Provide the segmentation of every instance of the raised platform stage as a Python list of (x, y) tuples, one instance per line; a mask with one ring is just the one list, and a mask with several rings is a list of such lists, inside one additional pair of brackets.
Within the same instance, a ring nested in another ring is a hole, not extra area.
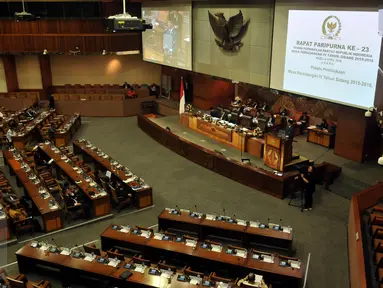
[[(240, 153), (240, 151), (217, 142), (184, 127), (180, 124), (178, 116), (174, 116), (158, 118), (147, 118), (143, 116), (138, 116), (138, 125), (141, 129), (155, 140), (169, 149), (182, 156), (208, 169), (248, 186), (281, 199), (287, 197), (289, 193), (297, 189), (297, 184), (294, 178), (300, 173), (296, 170), (287, 172), (279, 176), (275, 174), (273, 170), (263, 164), (263, 159), (252, 156), (246, 153)], [(340, 174), (341, 168), (329, 163), (324, 162), (320, 164), (316, 165), (316, 176), (319, 182), (324, 181), (327, 186)], [(241, 162), (241, 158), (248, 158), (251, 162), (250, 164)]]

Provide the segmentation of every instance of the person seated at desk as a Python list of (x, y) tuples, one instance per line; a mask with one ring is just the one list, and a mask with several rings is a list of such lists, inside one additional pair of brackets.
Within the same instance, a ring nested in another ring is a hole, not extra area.
[(32, 108), (29, 109), (24, 112), (24, 115), (28, 118), (32, 120), (37, 114)]
[(219, 112), (215, 109), (216, 108), (210, 107), (210, 116), (215, 118), (219, 118), (220, 114), (219, 116)]
[(303, 112), (299, 119), (300, 124), (299, 125), (301, 135), (303, 132), (307, 127), (309, 123), (309, 117), (307, 112), (305, 112), (307, 111)]
[(124, 89), (129, 89), (131, 86), (125, 81), (122, 86), (123, 86)]
[(255, 108), (254, 105), (254, 104), (251, 98), (249, 98), (246, 103), (245, 108), (244, 106), (243, 112), (244, 114), (248, 113)]
[(267, 127), (273, 127), (275, 124), (275, 115), (272, 113), (270, 113), (270, 117), (269, 115), (267, 122)]
[(54, 136), (56, 131), (55, 127), (53, 123), (52, 122), (48, 130), (48, 135), (50, 140), (52, 141), (54, 140)]
[(240, 97), (238, 96), (237, 95), (232, 103), (231, 101), (231, 106), (237, 108), (239, 108), (241, 106), (241, 102), (242, 102)]
[(261, 116), (261, 115), (260, 111), (259, 111), (254, 112), (256, 113), (254, 117), (253, 117), (251, 121), (252, 125), (252, 127), (257, 127), (258, 125), (259, 119)]
[(13, 141), (12, 143), (12, 137), (15, 136), (16, 136), (16, 132), (12, 129), (14, 129), (13, 125), (11, 128), (10, 126), (5, 136), (9, 144), (12, 145)]
[(268, 111), (269, 109), (267, 102), (268, 101), (264, 101), (262, 105), (261, 104), (260, 109), (264, 111)]
[(288, 116), (288, 113), (286, 108), (281, 108), (279, 113), (281, 117), (282, 116), (283, 117)]
[(33, 157), (34, 157), (34, 161), (36, 165), (37, 166), (45, 166), (49, 165), (43, 158), (40, 152), (39, 151), (35, 151)]
[(289, 139), (293, 140), (293, 139), (295, 135), (295, 129), (293, 124), (293, 120), (292, 119), (288, 119), (287, 124), (287, 126), (285, 130), (285, 134)]
[(26, 212), (23, 208), (18, 208), (14, 205), (13, 204), (11, 205), (6, 207), (7, 212), (8, 214), (12, 219), (17, 221), (26, 219), (28, 216)]
[(122, 182), (116, 181), (114, 186), (116, 191), (117, 197), (119, 197), (127, 199), (133, 199), (133, 195), (127, 191), (121, 183)]
[(52, 110), (56, 109), (55, 108), (55, 100), (52, 94), (49, 94), (48, 98), (49, 102), (49, 108)]
[(323, 118), (321, 124), (317, 125), (317, 128), (323, 130), (328, 130), (328, 124), (327, 120)]
[(248, 286), (258, 287), (263, 288), (268, 288), (268, 287), (265, 283), (263, 279), (262, 278), (261, 283), (257, 282), (255, 282), (256, 278), (254, 273), (250, 273), (244, 278), (239, 280), (237, 284), (240, 287), (244, 284)]
[(6, 205), (13, 206), (11, 205), (16, 205), (16, 204), (18, 201), (18, 199), (14, 194), (6, 192), (3, 192), (2, 195), (2, 199), (1, 197), (2, 202)]

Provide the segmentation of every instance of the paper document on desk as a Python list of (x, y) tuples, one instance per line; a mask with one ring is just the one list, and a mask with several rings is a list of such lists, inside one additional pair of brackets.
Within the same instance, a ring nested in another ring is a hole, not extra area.
[(236, 256), (244, 258), (248, 257), (247, 256), (247, 252), (244, 250), (236, 250), (237, 254), (236, 252)]
[(163, 236), (163, 234), (159, 233), (154, 233), (154, 239), (158, 240), (162, 240)]
[(237, 223), (237, 225), (246, 226), (246, 224), (247, 224), (245, 220), (236, 219)]
[(87, 255), (84, 259), (85, 261), (92, 262), (96, 257), (96, 255), (88, 254), (90, 255)]
[(206, 214), (206, 219), (209, 220), (215, 220), (215, 216), (210, 214)]
[(41, 250), (46, 251), (50, 248), (50, 246), (45, 244), (43, 244), (40, 248)]
[(137, 264), (134, 270), (135, 272), (144, 273), (146, 268), (146, 266)]
[(135, 176), (133, 176), (123, 181), (124, 183), (128, 183), (133, 181), (135, 178)]
[(161, 277), (167, 278), (168, 279), (172, 277), (173, 273), (172, 271), (161, 269)]
[(261, 255), (263, 256), (263, 260), (261, 261), (268, 263), (274, 263), (273, 257), (272, 257), (269, 255)]
[(222, 246), (218, 245), (211, 245), (212, 247), (211, 251), (220, 253), (222, 250)]
[(50, 210), (55, 210), (59, 209), (59, 207), (56, 203), (56, 205), (50, 207)]
[(130, 231), (130, 227), (124, 227), (119, 231), (125, 233), (129, 233)]
[(197, 243), (196, 241), (192, 240), (186, 240), (186, 241), (185, 245), (191, 247), (196, 247)]
[(71, 251), (67, 248), (63, 249), (62, 250), (60, 253), (62, 255), (70, 255)]
[(111, 258), (108, 264), (108, 266), (117, 267), (117, 266), (120, 262), (120, 260), (112, 259)]
[(143, 230), (145, 231), (141, 231), (142, 233), (140, 236), (147, 238), (149, 238), (151, 236), (151, 232), (149, 231)]
[(261, 223), (258, 222), (250, 221), (250, 227), (257, 228), (259, 228), (259, 224)]
[(290, 266), (295, 269), (300, 269), (300, 262), (296, 261), (290, 261)]
[(190, 281), (189, 283), (193, 285), (198, 285), (200, 284), (202, 279), (198, 277), (196, 277), (190, 276)]
[(284, 229), (282, 231), (285, 233), (291, 233), (292, 229), (291, 227), (281, 227)]
[(227, 283), (221, 282), (217, 282), (216, 285), (217, 288), (228, 288), (231, 286)]

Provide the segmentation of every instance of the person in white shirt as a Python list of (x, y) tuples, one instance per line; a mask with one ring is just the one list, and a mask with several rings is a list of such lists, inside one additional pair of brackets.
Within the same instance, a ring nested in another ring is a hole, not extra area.
[(9, 128), (6, 134), (6, 137), (9, 143), (11, 144), (12, 142), (12, 136), (14, 136), (17, 134), (10, 128)]
[(246, 277), (238, 281), (237, 286), (241, 287), (244, 283), (247, 287), (248, 286), (263, 288), (268, 288), (268, 287), (265, 283), (263, 279), (262, 278), (260, 282), (256, 282), (256, 277), (254, 273), (249, 273)]

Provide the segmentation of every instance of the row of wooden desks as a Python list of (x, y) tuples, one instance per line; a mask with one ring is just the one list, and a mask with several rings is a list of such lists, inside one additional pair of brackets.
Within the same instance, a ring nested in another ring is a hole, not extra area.
[(134, 180), (135, 176), (125, 167), (118, 163), (116, 165), (112, 159), (99, 149), (95, 148), (91, 143), (85, 140), (74, 140), (73, 143), (73, 150), (75, 154), (81, 154), (85, 162), (95, 162), (96, 166), (101, 166), (101, 169), (109, 171), (118, 179), (125, 185), (132, 190), (137, 208), (139, 209), (147, 207), (153, 205), (152, 187), (145, 183), (137, 186), (138, 182)]
[(66, 118), (64, 122), (59, 129), (56, 130), (54, 137), (56, 146), (67, 146), (70, 140), (76, 131), (80, 128), (81, 124), (81, 118), (80, 114), (76, 113), (76, 114)]
[(101, 234), (101, 241), (102, 249), (106, 250), (114, 248), (141, 253), (146, 257), (152, 257), (149, 259), (161, 259), (162, 257), (171, 258), (200, 267), (203, 265), (220, 269), (224, 269), (232, 273), (236, 274), (240, 271), (256, 272), (269, 278), (269, 283), (282, 283), (290, 285), (296, 285), (303, 277), (304, 264), (300, 264), (300, 268), (284, 267), (282, 259), (277, 255), (273, 255), (273, 261), (265, 262), (255, 258), (258, 257), (250, 251), (241, 256), (228, 254), (226, 249), (221, 246), (221, 251), (216, 251), (203, 248), (204, 242), (196, 242), (194, 246), (189, 245), (184, 241), (179, 242), (174, 239), (170, 241), (159, 239), (152, 233), (144, 233), (139, 236), (139, 229), (130, 230), (130, 232), (122, 232), (118, 230), (117, 226), (111, 225)]
[[(131, 263), (132, 258), (126, 258), (116, 267), (110, 266), (99, 262), (100, 256), (91, 261), (84, 260), (83, 258), (75, 258), (70, 255), (65, 255), (44, 251), (39, 248), (33, 248), (29, 243), (16, 252), (17, 261), (20, 273), (37, 272), (43, 272), (48, 270), (50, 275), (58, 277), (65, 286), (74, 283), (78, 283), (83, 279), (88, 287), (101, 287), (100, 283), (91, 283), (88, 279), (95, 279), (99, 281), (107, 281), (110, 287), (148, 287), (161, 288), (165, 287), (170, 288), (191, 288), (197, 286), (187, 282), (181, 282), (176, 279), (182, 274), (178, 271), (171, 276), (170, 279), (149, 273), (149, 267), (142, 273), (126, 268), (126, 264)], [(125, 280), (120, 275), (129, 270), (133, 274)], [(105, 258), (105, 253), (102, 251), (101, 258)]]
[(24, 162), (18, 152), (14, 152), (7, 150), (3, 150), (4, 163), (10, 168), (11, 174), (15, 174), (17, 178), (17, 183), (19, 187), (24, 187), (26, 193), (31, 199), (36, 209), (41, 216), (43, 221), (43, 225), (46, 232), (57, 230), (62, 228), (63, 226), (61, 215), (62, 208), (58, 204), (43, 183), (33, 172), (26, 162)]
[(187, 211), (179, 211), (172, 209), (164, 209), (158, 217), (159, 230), (166, 230), (171, 229), (196, 233), (200, 240), (205, 240), (207, 237), (212, 236), (238, 240), (242, 242), (244, 247), (248, 247), (253, 244), (263, 246), (274, 247), (286, 250), (291, 254), (293, 238), (293, 230), (289, 227), (283, 227), (279, 225), (275, 225), (275, 227), (266, 227), (270, 224), (265, 225), (259, 222), (246, 221), (223, 216), (211, 215)]
[(102, 216), (110, 213), (111, 208), (110, 203), (110, 198), (107, 192), (105, 191), (89, 177), (85, 177), (80, 168), (70, 164), (71, 161), (56, 147), (51, 144), (40, 144), (39, 147), (49, 158), (54, 160), (56, 166), (78, 186), (90, 202), (92, 206), (92, 211), (94, 217)]
[(309, 142), (317, 144), (325, 147), (330, 149), (330, 148), (334, 147), (335, 138), (335, 134), (331, 133), (326, 130), (319, 129), (312, 127), (308, 127), (307, 130), (308, 131), (307, 138), (307, 142)]
[(45, 120), (53, 118), (57, 111), (53, 110), (49, 110), (51, 111), (43, 111), (39, 114), (38, 114), (34, 120), (29, 123), (24, 127), (24, 131), (20, 133), (18, 133), (14, 136), (12, 136), (12, 139), (14, 147), (19, 150), (24, 149), (24, 148), (30, 139), (32, 135), (32, 134), (37, 132), (36, 129), (38, 129), (39, 124), (45, 121)]

